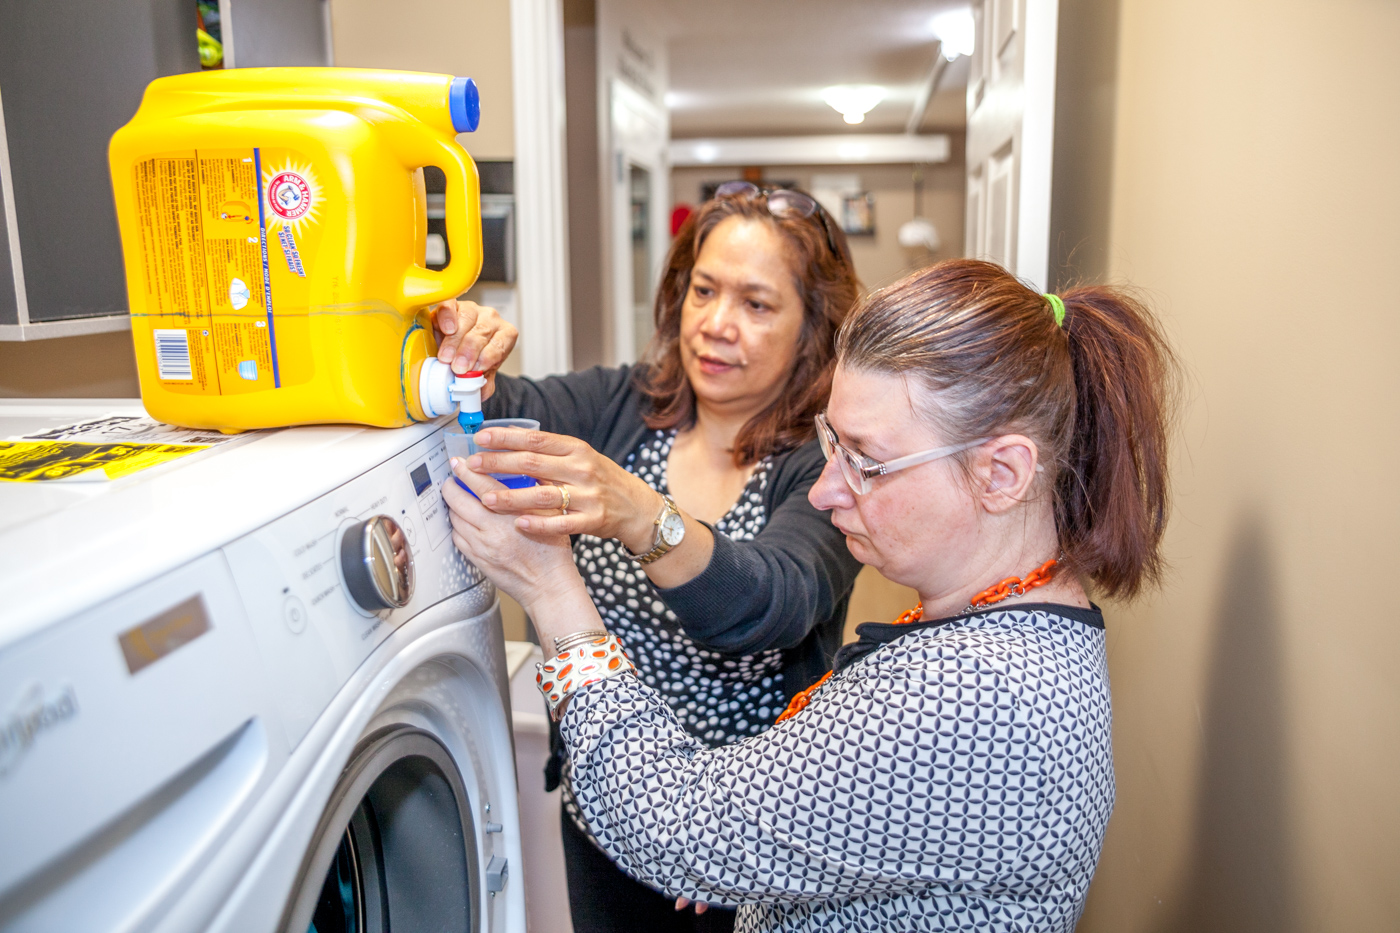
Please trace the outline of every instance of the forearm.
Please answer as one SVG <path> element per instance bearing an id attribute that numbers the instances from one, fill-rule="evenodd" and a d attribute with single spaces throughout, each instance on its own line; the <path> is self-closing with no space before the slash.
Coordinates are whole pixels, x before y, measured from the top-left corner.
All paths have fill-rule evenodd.
<path id="1" fill-rule="evenodd" d="M 687 635 L 708 648 L 727 654 L 753 654 L 763 650 L 791 648 L 801 643 L 815 627 L 834 617 L 851 588 L 860 566 L 845 547 L 843 538 L 827 523 L 811 522 L 809 527 L 785 528 L 774 522 L 752 541 L 735 541 L 722 536 L 712 537 L 708 564 L 692 579 L 661 590 L 660 597 L 678 618 Z"/>
<path id="2" fill-rule="evenodd" d="M 675 588 L 691 581 L 702 573 L 709 564 L 715 547 L 713 533 L 710 528 L 680 509 L 685 525 L 685 534 L 680 543 L 656 560 L 641 566 L 649 579 L 660 588 Z M 661 512 L 663 500 L 661 496 L 640 480 L 636 481 L 642 488 L 618 537 L 619 541 L 634 554 L 645 554 L 654 547 L 656 538 L 656 518 Z"/>
<path id="3" fill-rule="evenodd" d="M 605 627 L 593 602 L 583 585 L 583 580 L 573 573 L 572 578 L 560 585 L 548 588 L 528 598 L 524 606 L 540 638 L 540 643 L 547 657 L 551 655 L 556 641 L 576 632 L 603 630 Z"/>
<path id="4" fill-rule="evenodd" d="M 769 518 L 751 540 L 736 539 L 713 533 L 704 534 L 704 564 L 696 560 L 681 572 L 669 573 L 661 560 L 651 578 L 660 590 L 659 596 L 678 619 L 686 634 L 704 647 L 728 655 L 746 655 L 772 649 L 789 649 L 803 644 L 814 628 L 830 622 L 840 614 L 860 567 L 847 548 L 843 533 L 807 501 L 807 494 L 826 462 L 814 443 L 774 467 L 764 505 Z"/>
<path id="5" fill-rule="evenodd" d="M 738 743 L 711 750 L 685 731 L 661 695 L 630 677 L 613 678 L 578 691 L 560 725 L 570 755 L 573 794 L 600 844 L 627 872 L 673 895 L 717 903 L 777 902 L 926 889 L 952 876 L 984 882 L 1004 875 L 1026 840 L 1000 836 L 1018 827 L 969 827 L 963 817 L 1004 801 L 1033 813 L 1039 799 L 1039 755 L 1025 746 L 958 780 L 909 781 L 911 772 L 936 773 L 937 754 L 928 735 L 986 735 L 989 717 L 966 723 L 966 707 L 952 701 L 962 682 L 957 676 L 929 678 L 919 669 L 916 678 L 848 675 L 830 683 L 800 716 Z M 1013 702 L 991 672 L 982 672 L 974 686 L 996 700 L 985 709 L 993 716 Z M 929 847 L 948 830 L 967 838 L 967 852 Z M 921 714 L 880 717 L 872 712 L 892 706 Z M 879 836 L 871 839 L 872 812 L 878 812 Z M 969 674 L 955 663 L 948 674 Z M 986 857 L 989 848 L 1009 864 Z M 855 786 L 846 784 L 858 768 Z"/>

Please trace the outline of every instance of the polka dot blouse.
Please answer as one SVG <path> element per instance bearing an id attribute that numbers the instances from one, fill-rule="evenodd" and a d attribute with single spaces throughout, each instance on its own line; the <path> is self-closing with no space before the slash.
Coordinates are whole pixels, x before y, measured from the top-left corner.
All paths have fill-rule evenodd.
<path id="1" fill-rule="evenodd" d="M 725 656 L 700 647 L 682 631 L 678 617 L 664 605 L 642 567 L 632 560 L 619 542 L 581 534 L 573 547 L 576 564 L 608 630 L 622 641 L 643 682 L 663 695 L 686 730 L 710 746 L 719 746 L 766 730 L 785 706 L 781 650 L 768 650 L 752 656 Z M 715 531 L 739 542 L 753 539 L 767 522 L 762 496 L 768 480 L 769 459 L 758 462 L 738 500 L 714 526 Z M 666 466 L 676 434 L 672 431 L 653 431 L 623 465 L 658 492 L 670 494 Z"/>

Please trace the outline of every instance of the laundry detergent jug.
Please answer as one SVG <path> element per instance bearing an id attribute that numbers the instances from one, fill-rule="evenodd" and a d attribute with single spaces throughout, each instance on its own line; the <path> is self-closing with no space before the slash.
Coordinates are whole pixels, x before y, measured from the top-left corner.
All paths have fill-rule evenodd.
<path id="1" fill-rule="evenodd" d="M 470 79 L 420 73 L 334 68 L 227 69 L 152 81 L 134 118 L 111 138 L 109 156 L 127 278 L 132 330 L 144 405 L 152 417 L 172 424 L 229 431 L 322 422 L 401 426 L 442 413 L 447 400 L 426 407 L 419 396 L 437 352 L 428 313 L 436 302 L 459 295 L 476 280 L 482 261 L 478 176 L 474 162 L 454 137 L 477 127 L 480 109 L 476 86 Z M 427 206 L 423 166 L 438 166 L 446 175 L 446 230 L 451 262 L 439 272 L 426 267 Z"/>

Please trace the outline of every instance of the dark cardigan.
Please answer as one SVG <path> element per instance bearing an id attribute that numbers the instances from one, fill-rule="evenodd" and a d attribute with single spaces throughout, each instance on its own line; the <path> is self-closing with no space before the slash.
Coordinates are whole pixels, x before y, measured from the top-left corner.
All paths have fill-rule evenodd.
<path id="1" fill-rule="evenodd" d="M 800 447 L 773 455 L 763 501 L 769 520 L 752 541 L 734 541 L 716 532 L 713 554 L 706 569 L 692 581 L 670 589 L 657 588 L 660 598 L 676 614 L 686 635 L 709 650 L 730 655 L 749 655 L 770 649 L 783 649 L 784 689 L 789 699 L 829 671 L 841 642 L 846 607 L 860 564 L 850 555 L 841 532 L 806 499 L 823 468 L 824 458 L 815 439 Z M 497 376 L 495 393 L 483 406 L 487 418 L 522 417 L 538 420 L 545 431 L 578 437 L 620 465 L 636 450 L 649 431 L 642 418 L 647 399 L 635 388 L 633 367 L 593 369 L 539 380 Z"/>

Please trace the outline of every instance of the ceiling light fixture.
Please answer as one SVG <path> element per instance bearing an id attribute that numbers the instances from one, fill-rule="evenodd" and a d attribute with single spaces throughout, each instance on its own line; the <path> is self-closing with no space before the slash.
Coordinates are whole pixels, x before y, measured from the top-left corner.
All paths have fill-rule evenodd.
<path id="1" fill-rule="evenodd" d="M 975 48 L 975 23 L 970 7 L 960 7 L 937 14 L 930 21 L 931 30 L 941 43 L 943 56 L 951 62 L 961 55 L 971 56 Z"/>
<path id="2" fill-rule="evenodd" d="M 842 115 L 847 124 L 858 124 L 864 121 L 865 115 L 881 102 L 885 96 L 885 88 L 869 85 L 856 85 L 852 86 L 835 86 L 824 89 L 822 95 L 825 102 Z"/>

